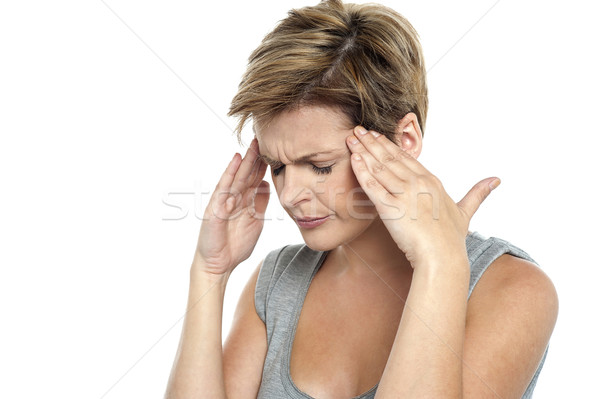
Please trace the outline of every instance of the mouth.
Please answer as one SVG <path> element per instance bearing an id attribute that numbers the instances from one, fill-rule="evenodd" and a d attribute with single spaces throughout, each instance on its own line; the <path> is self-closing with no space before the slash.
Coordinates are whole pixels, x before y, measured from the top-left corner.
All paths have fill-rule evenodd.
<path id="1" fill-rule="evenodd" d="M 294 218 L 299 226 L 303 228 L 313 228 L 318 226 L 324 223 L 329 219 L 329 215 L 322 217 L 318 217 L 298 218 L 294 217 Z"/>

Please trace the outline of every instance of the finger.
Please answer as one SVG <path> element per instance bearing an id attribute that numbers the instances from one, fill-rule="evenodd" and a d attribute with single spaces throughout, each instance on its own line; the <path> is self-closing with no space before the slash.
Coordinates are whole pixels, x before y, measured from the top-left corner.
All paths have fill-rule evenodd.
<path id="1" fill-rule="evenodd" d="M 251 205 L 257 188 L 260 184 L 266 173 L 268 165 L 259 158 L 257 158 L 254 165 L 252 173 L 246 186 L 242 188 L 240 192 L 242 196 L 242 206 L 246 207 Z"/>
<path id="2" fill-rule="evenodd" d="M 260 183 L 265 174 L 268 165 L 263 161 L 259 155 L 255 161 L 251 174 L 249 178 L 249 187 L 257 187 Z"/>
<path id="3" fill-rule="evenodd" d="M 384 164 L 375 159 L 371 153 L 365 151 L 365 152 L 358 153 L 362 159 L 370 176 L 376 179 L 381 186 L 389 193 L 393 195 L 403 194 L 405 185 L 409 181 L 414 174 L 412 171 L 405 169 L 399 169 L 403 172 L 402 175 L 398 175 L 397 170 L 392 170 L 391 163 Z"/>
<path id="4" fill-rule="evenodd" d="M 266 173 L 267 168 L 268 166 L 266 163 L 259 159 L 258 158 L 256 162 L 258 165 L 256 169 L 256 173 L 254 175 L 253 180 L 251 185 L 252 187 L 256 187 L 260 184 Z"/>
<path id="5" fill-rule="evenodd" d="M 261 165 L 259 160 L 257 157 L 254 162 L 247 178 L 246 179 L 245 183 L 246 183 L 243 187 L 239 187 L 240 190 L 245 190 L 254 186 L 255 181 Z"/>
<path id="6" fill-rule="evenodd" d="M 481 204 L 488 196 L 495 187 L 500 183 L 500 179 L 496 177 L 487 178 L 474 185 L 469 192 L 465 195 L 463 199 L 456 204 L 466 213 L 470 220 L 478 209 Z M 495 186 L 491 183 L 497 183 Z"/>
<path id="7" fill-rule="evenodd" d="M 371 201 L 375 204 L 384 200 L 389 193 L 381 184 L 369 171 L 365 162 L 361 154 L 353 154 L 351 157 L 351 164 L 355 175 L 360 185 Z"/>
<path id="8" fill-rule="evenodd" d="M 267 165 L 259 159 L 257 159 L 255 165 L 255 171 L 251 177 L 252 181 L 248 183 L 248 184 L 241 193 L 242 201 L 241 203 L 243 207 L 247 207 L 252 205 L 256 191 L 262 180 L 265 174 L 267 167 Z"/>
<path id="9" fill-rule="evenodd" d="M 254 198 L 254 206 L 253 217 L 259 219 L 264 218 L 265 213 L 268 203 L 270 195 L 270 187 L 268 181 L 261 181 L 256 190 L 256 194 Z"/>
<path id="10" fill-rule="evenodd" d="M 243 173 L 238 174 L 239 181 L 251 181 L 252 177 L 259 165 L 258 160 L 258 147 L 257 140 L 253 139 L 250 144 L 246 153 L 247 164 L 243 166 L 245 168 L 239 171 Z"/>
<path id="11" fill-rule="evenodd" d="M 213 215 L 219 218 L 226 218 L 227 214 L 231 213 L 232 207 L 232 200 L 233 196 L 230 195 L 231 186 L 241 162 L 241 155 L 236 152 L 225 170 L 216 186 L 215 190 L 211 196 L 209 203 L 205 210 L 204 217 L 206 219 Z"/>
<path id="12" fill-rule="evenodd" d="M 356 136 L 364 148 L 372 154 L 379 161 L 384 163 L 393 160 L 397 160 L 401 162 L 403 167 L 407 167 L 416 173 L 424 173 L 425 171 L 423 166 L 410 154 L 401 147 L 389 140 L 386 136 L 372 130 L 368 132 L 363 126 L 357 126 L 354 130 Z"/>
<path id="13" fill-rule="evenodd" d="M 352 153 L 358 154 L 362 157 L 370 171 L 374 174 L 378 174 L 383 171 L 389 171 L 396 179 L 407 180 L 416 173 L 414 171 L 402 164 L 392 155 L 386 152 L 386 154 L 377 159 L 373 153 L 367 150 L 355 136 L 349 136 L 347 142 Z M 379 181 L 383 184 L 383 178 Z M 390 177 L 387 175 L 383 177 Z"/>
<path id="14" fill-rule="evenodd" d="M 241 157 L 239 153 L 235 153 L 232 159 L 218 182 L 216 187 L 215 192 L 229 192 L 232 184 L 236 175 L 238 169 L 241 162 Z M 225 197 L 223 201 L 226 199 Z"/>
<path id="15" fill-rule="evenodd" d="M 250 177 L 256 164 L 258 149 L 257 143 L 256 139 L 253 139 L 249 147 L 232 184 L 231 188 L 233 193 L 239 193 L 243 191 L 246 187 L 248 183 Z"/>

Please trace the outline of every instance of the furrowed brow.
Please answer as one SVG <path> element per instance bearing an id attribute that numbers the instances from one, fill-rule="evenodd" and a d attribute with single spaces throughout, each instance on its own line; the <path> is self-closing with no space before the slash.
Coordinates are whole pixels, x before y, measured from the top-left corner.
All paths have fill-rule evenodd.
<path id="1" fill-rule="evenodd" d="M 281 165 L 282 163 L 274 160 L 265 155 L 261 154 L 257 157 L 260 159 L 268 165 L 272 167 L 277 167 Z"/>
<path id="2" fill-rule="evenodd" d="M 335 151 L 323 151 L 321 152 L 317 152 L 304 155 L 291 162 L 295 164 L 308 161 L 315 157 L 319 155 L 324 155 L 333 153 Z M 266 163 L 271 166 L 278 166 L 282 165 L 282 162 L 274 160 L 267 156 L 263 154 L 259 155 L 260 160 L 261 159 Z"/>

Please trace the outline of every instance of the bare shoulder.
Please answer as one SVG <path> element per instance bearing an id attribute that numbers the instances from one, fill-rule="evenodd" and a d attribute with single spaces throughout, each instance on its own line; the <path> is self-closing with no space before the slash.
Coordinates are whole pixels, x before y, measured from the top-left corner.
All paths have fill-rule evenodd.
<path id="1" fill-rule="evenodd" d="M 464 383 L 465 397 L 488 398 L 486 397 L 520 398 L 534 374 L 550 339 L 558 314 L 558 298 L 555 287 L 550 279 L 537 265 L 524 259 L 508 254 L 503 254 L 490 265 L 475 287 L 469 300 L 468 306 L 464 353 Z"/>
<path id="2" fill-rule="evenodd" d="M 267 350 L 267 335 L 265 325 L 256 312 L 254 301 L 255 288 L 262 262 L 262 260 L 249 279 L 240 296 L 235 312 L 231 328 L 223 347 L 223 360 L 226 391 L 228 398 L 256 398 L 259 390 L 262 377 L 262 371 Z"/>
<path id="3" fill-rule="evenodd" d="M 527 310 L 544 310 L 546 315 L 551 319 L 555 319 L 558 311 L 558 297 L 553 283 L 540 267 L 529 261 L 506 253 L 497 258 L 487 269 L 474 289 L 470 301 L 474 306 L 490 304 L 501 299 L 504 304 L 512 304 L 516 309 Z"/>

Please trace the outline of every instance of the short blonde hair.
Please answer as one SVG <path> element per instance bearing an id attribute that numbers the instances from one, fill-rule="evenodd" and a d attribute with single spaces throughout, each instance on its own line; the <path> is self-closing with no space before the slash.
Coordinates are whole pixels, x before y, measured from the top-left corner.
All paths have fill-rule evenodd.
<path id="1" fill-rule="evenodd" d="M 287 15 L 250 55 L 246 72 L 232 101 L 228 115 L 240 118 L 235 130 L 239 141 L 244 124 L 251 118 L 256 122 L 267 122 L 281 112 L 298 106 L 318 104 L 335 106 L 345 113 L 353 123 L 384 134 L 394 141 L 398 122 L 410 111 L 416 114 L 421 130 L 424 134 L 428 105 L 426 73 L 422 51 L 417 32 L 405 18 L 390 8 L 377 4 L 344 4 L 339 0 L 323 0 L 318 5 L 291 10 Z"/>

